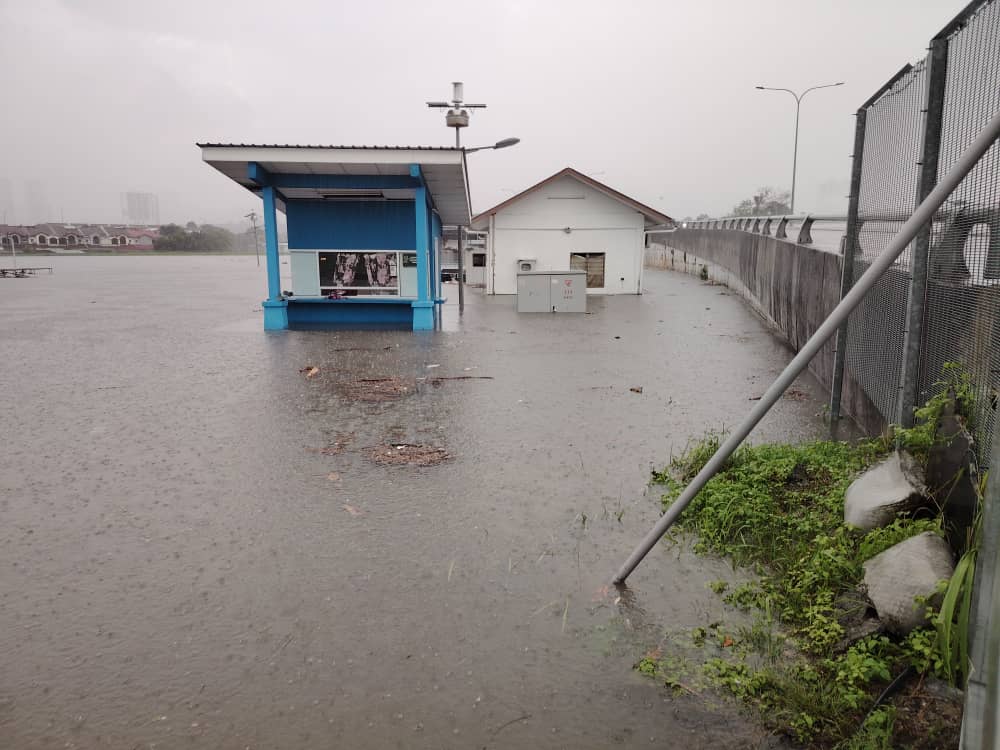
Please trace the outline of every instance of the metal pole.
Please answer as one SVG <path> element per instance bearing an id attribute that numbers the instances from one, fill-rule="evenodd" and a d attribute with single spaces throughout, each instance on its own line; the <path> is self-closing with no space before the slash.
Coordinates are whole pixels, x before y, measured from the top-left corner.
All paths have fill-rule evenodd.
<path id="1" fill-rule="evenodd" d="M 459 307 L 460 311 L 464 310 L 464 254 L 463 241 L 464 227 L 458 225 L 457 229 L 458 263 L 458 285 Z"/>
<path id="2" fill-rule="evenodd" d="M 846 234 L 844 248 L 840 296 L 842 300 L 853 284 L 855 258 L 859 242 L 859 233 L 860 229 L 858 219 L 860 186 L 862 177 L 867 108 L 863 107 L 857 111 Z M 831 432 L 835 427 L 836 423 L 840 419 L 844 373 L 848 335 L 848 319 L 838 328 L 835 350 L 831 391 L 830 414 Z"/>
<path id="3" fill-rule="evenodd" d="M 932 227 L 929 221 L 917 235 L 914 245 L 910 284 L 907 303 L 907 326 L 904 339 L 903 360 L 899 377 L 899 394 L 896 421 L 903 427 L 913 426 L 914 410 L 918 405 L 921 374 L 921 358 L 931 234 Z M 928 57 L 926 110 L 921 152 L 921 168 L 916 198 L 918 204 L 932 191 L 937 179 L 943 119 L 944 99 L 948 61 L 948 39 L 933 39 Z"/>
<path id="4" fill-rule="evenodd" d="M 255 246 L 255 251 L 257 267 L 260 268 L 259 242 L 257 229 L 256 224 L 256 218 L 255 213 L 251 212 L 251 219 L 254 236 Z"/>
<path id="5" fill-rule="evenodd" d="M 726 440 L 631 554 L 613 579 L 615 584 L 622 584 L 710 479 L 720 470 L 726 461 L 805 368 L 822 346 L 837 330 L 886 270 L 896 261 L 924 224 L 931 221 L 934 214 L 1000 135 L 1000 113 L 997 113 L 963 153 L 955 165 L 907 220 L 893 239 L 782 372 L 743 421 Z"/>
<path id="6" fill-rule="evenodd" d="M 796 109 L 795 128 L 793 152 L 793 173 L 791 189 L 790 206 L 790 213 L 794 214 L 795 198 L 797 163 L 797 151 L 799 128 L 799 119 L 801 99 L 799 96 L 793 94 L 796 100 Z M 804 97 L 807 90 L 802 96 Z"/>

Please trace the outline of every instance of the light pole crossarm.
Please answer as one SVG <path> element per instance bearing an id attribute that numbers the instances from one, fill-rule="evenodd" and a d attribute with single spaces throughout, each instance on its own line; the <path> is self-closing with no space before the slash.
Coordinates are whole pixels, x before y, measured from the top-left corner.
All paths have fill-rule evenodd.
<path id="1" fill-rule="evenodd" d="M 836 82 L 838 83 L 818 85 L 808 88 L 799 94 L 792 90 L 787 88 L 777 87 L 769 87 L 758 85 L 755 88 L 759 90 L 774 91 L 782 91 L 790 94 L 795 98 L 796 106 L 793 152 L 793 170 L 789 210 L 794 214 L 797 168 L 797 150 L 798 144 L 799 122 L 801 100 L 810 92 L 818 89 L 841 86 L 845 82 Z"/>
<path id="2" fill-rule="evenodd" d="M 802 98 L 792 90 L 787 88 L 774 87 L 756 86 L 757 90 L 777 91 L 781 91 L 786 92 L 790 94 L 795 98 L 797 102 Z M 810 90 L 813 89 L 807 89 L 807 91 L 803 92 L 802 96 Z"/>

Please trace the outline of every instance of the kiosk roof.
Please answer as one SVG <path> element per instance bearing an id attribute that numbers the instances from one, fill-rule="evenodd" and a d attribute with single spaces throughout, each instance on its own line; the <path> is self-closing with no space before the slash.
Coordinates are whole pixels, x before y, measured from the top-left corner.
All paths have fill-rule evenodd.
<path id="1" fill-rule="evenodd" d="M 464 151 L 459 148 L 416 146 L 349 146 L 199 143 L 204 161 L 250 191 L 260 193 L 260 187 L 248 176 L 248 164 L 254 161 L 273 174 L 370 176 L 409 175 L 411 164 L 419 164 L 433 205 L 440 215 L 443 224 L 468 225 L 471 215 L 467 173 Z M 321 199 L 325 197 L 318 189 L 297 187 L 280 190 L 287 199 Z M 385 192 L 387 198 L 413 197 L 413 190 L 397 189 Z M 355 192 L 361 198 L 371 196 L 371 188 L 358 188 Z M 337 191 L 342 197 L 350 198 L 352 189 Z"/>

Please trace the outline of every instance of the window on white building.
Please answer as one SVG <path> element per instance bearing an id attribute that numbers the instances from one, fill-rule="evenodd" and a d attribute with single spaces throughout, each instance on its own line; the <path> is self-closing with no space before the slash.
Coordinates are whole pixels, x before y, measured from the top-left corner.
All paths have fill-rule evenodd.
<path id="1" fill-rule="evenodd" d="M 574 270 L 585 270 L 587 275 L 586 282 L 587 288 L 604 288 L 605 284 L 605 253 L 571 253 L 570 258 L 570 268 Z"/>

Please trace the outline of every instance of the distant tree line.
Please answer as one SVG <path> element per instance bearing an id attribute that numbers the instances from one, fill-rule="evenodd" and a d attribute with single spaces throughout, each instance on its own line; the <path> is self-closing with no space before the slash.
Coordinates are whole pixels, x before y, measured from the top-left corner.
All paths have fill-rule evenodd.
<path id="1" fill-rule="evenodd" d="M 790 192 L 769 186 L 760 186 L 752 196 L 741 201 L 733 207 L 728 216 L 769 216 L 790 214 Z M 695 217 L 688 216 L 684 218 L 684 222 L 708 220 L 716 217 L 702 212 Z"/>
<path id="2" fill-rule="evenodd" d="M 790 213 L 790 191 L 780 190 L 770 186 L 761 186 L 752 197 L 743 200 L 734 207 L 731 216 L 770 216 Z"/>
<path id="3" fill-rule="evenodd" d="M 224 253 L 234 251 L 235 235 L 226 229 L 206 224 L 199 227 L 195 222 L 189 222 L 184 226 L 169 224 L 160 227 L 160 236 L 154 240 L 154 250 L 159 251 L 173 251 L 215 253 Z"/>

